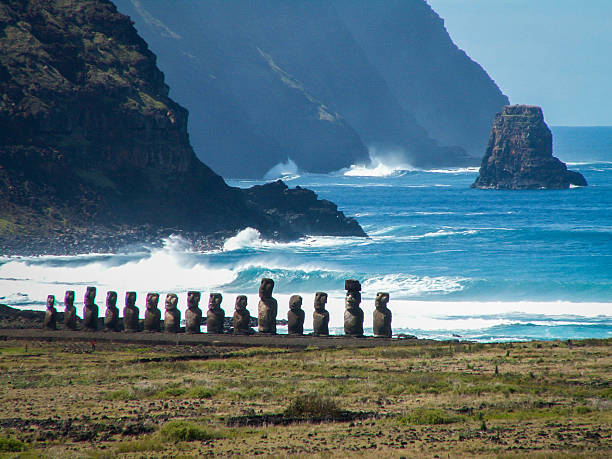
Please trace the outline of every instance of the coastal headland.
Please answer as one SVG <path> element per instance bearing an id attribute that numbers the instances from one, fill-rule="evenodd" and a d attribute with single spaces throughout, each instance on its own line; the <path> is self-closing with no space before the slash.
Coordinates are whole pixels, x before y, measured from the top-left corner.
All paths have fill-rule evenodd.
<path id="1" fill-rule="evenodd" d="M 215 344 L 167 344 L 91 341 L 47 341 L 39 329 L 27 340 L 12 340 L 4 329 L 0 345 L 0 385 L 0 451 L 11 457 L 196 457 L 208 456 L 239 457 L 260 455 L 278 457 L 318 457 L 331 454 L 337 457 L 562 457 L 608 458 L 612 450 L 612 340 L 493 343 L 403 341 L 345 338 L 333 342 L 375 342 L 383 345 L 371 348 L 326 349 L 317 345 L 291 349 L 278 344 L 260 347 L 223 346 Z"/>

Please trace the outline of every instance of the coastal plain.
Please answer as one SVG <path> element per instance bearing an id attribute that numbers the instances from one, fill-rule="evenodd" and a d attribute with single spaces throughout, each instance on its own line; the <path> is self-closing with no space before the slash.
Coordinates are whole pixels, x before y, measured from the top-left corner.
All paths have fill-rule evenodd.
<path id="1" fill-rule="evenodd" d="M 438 342 L 411 340 L 372 347 L 343 347 L 338 339 L 336 348 L 284 346 L 280 336 L 278 345 L 254 347 L 225 345 L 116 343 L 109 341 L 55 341 L 6 337 L 0 343 L 0 457 L 130 457 L 330 457 L 547 457 L 609 457 L 612 453 L 612 340 L 544 341 L 504 343 Z"/>

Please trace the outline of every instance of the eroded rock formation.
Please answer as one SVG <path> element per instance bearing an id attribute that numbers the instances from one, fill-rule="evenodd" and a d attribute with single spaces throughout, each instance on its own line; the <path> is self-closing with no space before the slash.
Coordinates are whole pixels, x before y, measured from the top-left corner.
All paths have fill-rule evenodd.
<path id="1" fill-rule="evenodd" d="M 263 333 L 276 334 L 276 321 L 278 305 L 276 299 L 272 297 L 273 289 L 275 284 L 273 280 L 268 278 L 263 278 L 260 285 L 259 292 L 260 301 L 258 307 L 258 326 L 259 332 Z"/>
<path id="2" fill-rule="evenodd" d="M 568 170 L 565 164 L 553 156 L 553 144 L 552 133 L 546 124 L 540 107 L 523 105 L 504 106 L 502 112 L 496 115 L 491 132 L 489 142 L 480 169 L 479 175 L 472 187 L 477 188 L 518 189 L 565 189 L 571 185 L 586 186 L 587 182 L 580 173 Z"/>
<path id="3" fill-rule="evenodd" d="M 345 335 L 349 336 L 360 337 L 364 335 L 363 327 L 364 317 L 364 311 L 360 308 L 361 298 L 361 285 L 359 281 L 353 279 L 345 280 L 345 290 L 347 291 L 345 301 L 344 326 Z"/>
<path id="4" fill-rule="evenodd" d="M 315 336 L 329 336 L 329 313 L 326 309 L 326 305 L 328 297 L 327 293 L 323 292 L 316 292 L 315 297 L 314 303 L 313 324 L 313 331 Z"/>
<path id="5" fill-rule="evenodd" d="M 76 330 L 77 326 L 77 311 L 74 305 L 75 295 L 75 291 L 71 290 L 67 290 L 65 294 L 64 302 L 65 306 L 64 313 L 64 327 L 72 330 Z"/>
<path id="6" fill-rule="evenodd" d="M 304 325 L 305 313 L 302 308 L 303 298 L 299 295 L 292 295 L 289 300 L 288 323 L 288 334 L 293 334 L 302 335 L 304 331 Z"/>
<path id="7" fill-rule="evenodd" d="M 118 296 L 116 291 L 108 291 L 106 299 L 106 308 L 104 322 L 105 329 L 111 331 L 117 331 L 119 327 L 119 310 L 116 304 Z"/>
<path id="8" fill-rule="evenodd" d="M 168 333 L 179 333 L 180 331 L 181 313 L 178 309 L 178 296 L 173 293 L 168 293 L 165 302 L 164 330 Z"/>
<path id="9" fill-rule="evenodd" d="M 95 304 L 96 291 L 96 287 L 91 286 L 87 287 L 84 299 L 83 321 L 83 325 L 86 330 L 93 331 L 98 331 L 98 324 L 99 308 L 97 304 Z"/>
<path id="10" fill-rule="evenodd" d="M 222 299 L 222 295 L 219 293 L 211 293 L 209 298 L 209 302 L 207 314 L 207 320 L 206 324 L 208 333 L 215 333 L 222 334 L 224 330 L 224 326 L 225 312 L 221 307 Z"/>
<path id="11" fill-rule="evenodd" d="M 250 326 L 251 317 L 249 312 L 247 308 L 247 296 L 243 295 L 239 295 L 236 299 L 235 306 L 235 310 L 233 320 L 234 334 L 250 334 L 254 333 Z"/>
<path id="12" fill-rule="evenodd" d="M 57 330 L 57 311 L 54 306 L 55 302 L 55 298 L 54 295 L 48 295 L 47 299 L 45 317 L 44 316 L 43 328 L 49 330 Z"/>
<path id="13" fill-rule="evenodd" d="M 189 291 L 187 301 L 187 309 L 185 315 L 186 326 L 185 329 L 186 333 L 191 334 L 197 334 L 201 333 L 202 315 L 202 311 L 199 307 L 199 303 L 201 298 L 201 293 L 198 291 Z"/>
<path id="14" fill-rule="evenodd" d="M 158 293 L 147 293 L 146 306 L 144 322 L 144 330 L 151 332 L 157 332 L 161 331 L 161 312 L 158 307 L 159 295 Z"/>
<path id="15" fill-rule="evenodd" d="M 125 302 L 125 306 L 123 310 L 123 317 L 124 331 L 129 332 L 135 332 L 139 331 L 139 308 L 135 306 L 137 296 L 136 292 L 130 291 L 132 292 L 126 292 Z"/>
<path id="16" fill-rule="evenodd" d="M 378 292 L 375 301 L 375 309 L 373 313 L 373 333 L 375 337 L 392 338 L 392 333 L 391 323 L 392 321 L 392 314 L 387 305 L 389 301 L 389 293 L 385 292 Z"/>

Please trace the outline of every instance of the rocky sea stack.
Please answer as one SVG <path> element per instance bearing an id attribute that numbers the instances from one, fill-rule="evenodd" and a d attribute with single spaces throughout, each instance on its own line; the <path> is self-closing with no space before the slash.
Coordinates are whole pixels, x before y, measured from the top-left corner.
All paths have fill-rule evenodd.
<path id="1" fill-rule="evenodd" d="M 0 245 L 3 253 L 67 253 L 111 250 L 133 242 L 150 242 L 178 232 L 201 239 L 219 240 L 247 227 L 257 228 L 264 237 L 287 239 L 307 234 L 366 235 L 358 223 L 342 214 L 332 202 L 318 199 L 314 193 L 303 189 L 292 190 L 280 183 L 244 190 L 228 186 L 223 179 L 197 158 L 190 143 L 187 130 L 188 112 L 168 96 L 169 89 L 152 53 L 127 16 L 120 14 L 112 2 L 105 0 L 81 0 L 75 3 L 56 0 L 17 0 L 0 4 Z"/>
<path id="2" fill-rule="evenodd" d="M 472 187 L 477 188 L 518 189 L 567 189 L 570 185 L 586 186 L 587 182 L 580 173 L 568 170 L 565 164 L 552 155 L 552 133 L 546 124 L 540 107 L 523 105 L 504 106 L 502 113 L 496 115 L 491 132 L 487 149 L 480 168 L 479 176 Z"/>

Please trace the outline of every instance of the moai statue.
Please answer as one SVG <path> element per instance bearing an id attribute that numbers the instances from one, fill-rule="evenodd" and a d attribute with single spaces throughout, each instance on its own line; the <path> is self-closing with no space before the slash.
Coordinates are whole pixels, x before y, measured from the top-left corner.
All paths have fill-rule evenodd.
<path id="1" fill-rule="evenodd" d="M 263 278 L 260 285 L 259 292 L 260 299 L 258 307 L 258 328 L 260 333 L 276 334 L 276 321 L 278 305 L 276 300 L 272 296 L 274 285 L 274 280 L 267 278 Z"/>
<path id="2" fill-rule="evenodd" d="M 116 305 L 117 299 L 117 292 L 113 291 L 108 291 L 106 299 L 106 309 L 104 321 L 104 325 L 106 330 L 111 331 L 117 331 L 119 322 L 119 310 Z"/>
<path id="3" fill-rule="evenodd" d="M 44 318 L 43 328 L 47 330 L 57 330 L 57 311 L 55 307 L 54 308 L 55 300 L 54 295 L 48 295 L 47 299 L 46 308 L 46 312 Z"/>
<path id="4" fill-rule="evenodd" d="M 234 334 L 250 334 L 254 333 L 250 326 L 250 322 L 251 318 L 250 314 L 247 308 L 247 297 L 244 295 L 239 295 L 236 299 L 235 306 L 235 310 L 233 318 Z"/>
<path id="5" fill-rule="evenodd" d="M 187 310 L 185 315 L 186 323 L 186 333 L 194 334 L 201 333 L 202 311 L 199 307 L 200 297 L 201 299 L 201 293 L 197 291 L 189 291 L 188 294 L 187 306 Z"/>
<path id="6" fill-rule="evenodd" d="M 178 299 L 176 294 L 171 293 L 167 295 L 165 302 L 165 313 L 164 326 L 165 332 L 170 333 L 179 333 L 180 331 L 181 312 L 177 309 Z"/>
<path id="7" fill-rule="evenodd" d="M 211 293 L 209 299 L 209 304 L 207 314 L 207 333 L 215 333 L 222 334 L 224 330 L 224 326 L 225 312 L 221 307 L 222 299 L 222 295 L 219 293 Z"/>
<path id="8" fill-rule="evenodd" d="M 303 327 L 305 316 L 305 312 L 301 309 L 303 301 L 302 297 L 298 295 L 291 296 L 289 301 L 288 322 L 288 334 L 292 334 L 303 335 Z"/>
<path id="9" fill-rule="evenodd" d="M 391 338 L 392 336 L 391 322 L 392 318 L 392 314 L 387 306 L 389 299 L 389 293 L 383 292 L 378 292 L 375 302 L 375 309 L 373 315 L 373 333 L 375 337 Z"/>
<path id="10" fill-rule="evenodd" d="M 161 332 L 161 312 L 158 307 L 159 295 L 158 293 L 148 293 L 146 300 L 146 306 L 144 322 L 144 327 L 145 331 L 152 332 Z"/>
<path id="11" fill-rule="evenodd" d="M 329 336 L 329 312 L 325 308 L 327 301 L 328 297 L 327 293 L 323 292 L 317 292 L 315 295 L 313 319 L 313 327 L 315 336 Z"/>
<path id="12" fill-rule="evenodd" d="M 99 307 L 95 303 L 96 287 L 87 287 L 84 299 L 83 324 L 85 329 L 89 331 L 97 331 L 98 325 Z"/>
<path id="13" fill-rule="evenodd" d="M 75 292 L 71 290 L 67 290 L 65 294 L 64 302 L 65 306 L 64 313 L 64 328 L 72 330 L 76 330 L 77 326 L 77 311 L 75 305 L 74 307 Z"/>
<path id="14" fill-rule="evenodd" d="M 132 292 L 126 292 L 125 302 L 125 306 L 123 310 L 123 319 L 124 331 L 129 332 L 139 332 L 139 308 L 135 305 L 137 296 L 136 292 L 130 291 Z"/>
<path id="15" fill-rule="evenodd" d="M 350 336 L 359 337 L 363 336 L 364 311 L 360 308 L 361 296 L 361 285 L 359 281 L 351 279 L 345 281 L 345 290 L 347 290 L 345 302 L 344 327 L 345 335 Z"/>

